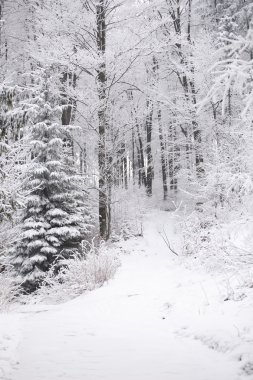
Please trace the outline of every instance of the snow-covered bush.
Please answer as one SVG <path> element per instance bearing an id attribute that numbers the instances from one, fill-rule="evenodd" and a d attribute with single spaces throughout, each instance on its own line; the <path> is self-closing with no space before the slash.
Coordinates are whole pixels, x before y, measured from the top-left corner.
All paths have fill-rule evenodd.
<path id="1" fill-rule="evenodd" d="M 65 283 L 69 284 L 72 288 L 76 288 L 82 290 L 92 290 L 97 287 L 101 286 L 107 281 L 111 279 L 114 275 L 118 267 L 119 263 L 118 259 L 113 255 L 106 251 L 101 250 L 101 252 L 95 252 L 92 250 L 87 254 L 86 258 L 81 257 L 77 255 L 71 260 L 66 261 L 62 263 L 67 265 L 61 271 L 60 276 Z"/>
<path id="2" fill-rule="evenodd" d="M 56 275 L 57 268 L 53 266 L 47 274 L 41 287 L 36 293 L 37 299 L 46 299 L 51 301 L 60 302 L 76 296 L 83 293 L 83 292 L 92 290 L 101 286 L 115 275 L 116 271 L 120 264 L 120 262 L 116 254 L 110 250 L 103 244 L 97 249 L 94 244 L 87 243 L 83 249 L 83 254 L 73 254 L 72 259 L 62 259 L 60 262 L 60 268 Z"/>
<path id="3" fill-rule="evenodd" d="M 0 273 L 0 312 L 5 311 L 8 307 L 15 299 L 18 295 L 20 291 L 20 287 L 16 285 L 14 281 L 11 277 L 4 273 Z"/>
<path id="4" fill-rule="evenodd" d="M 252 204 L 247 209 L 241 205 L 234 204 L 234 209 L 231 210 L 227 205 L 218 213 L 215 212 L 211 202 L 207 202 L 192 212 L 184 218 L 181 224 L 184 241 L 183 248 L 184 254 L 194 257 L 200 264 L 210 270 L 226 271 L 244 269 L 253 265 L 253 231 Z M 242 203 L 245 207 L 245 198 Z"/>

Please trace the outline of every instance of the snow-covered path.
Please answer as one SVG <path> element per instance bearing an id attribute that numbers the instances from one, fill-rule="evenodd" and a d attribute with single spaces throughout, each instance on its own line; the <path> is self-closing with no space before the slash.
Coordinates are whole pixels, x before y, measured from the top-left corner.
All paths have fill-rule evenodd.
<path id="1" fill-rule="evenodd" d="M 23 313 L 21 319 L 21 336 L 17 351 L 18 366 L 11 376 L 11 380 L 138 380 L 241 380 L 240 363 L 230 352 L 236 348 L 227 342 L 227 337 L 234 334 L 231 339 L 235 344 L 238 333 L 235 328 L 226 323 L 223 309 L 219 310 L 219 304 L 211 305 L 212 297 L 216 297 L 202 280 L 190 271 L 186 270 L 168 250 L 158 232 L 164 225 L 168 235 L 173 240 L 173 220 L 169 221 L 169 213 L 162 213 L 156 217 L 151 217 L 144 227 L 144 238 L 136 238 L 122 243 L 122 249 L 132 252 L 123 254 L 122 265 L 115 278 L 102 288 L 86 294 L 62 305 L 39 307 L 32 312 Z M 203 331 L 207 333 L 206 328 L 215 331 L 215 325 L 219 316 L 225 320 L 218 323 L 218 328 L 227 330 L 224 341 L 217 341 L 203 336 Z M 222 338 L 222 331 L 218 337 Z"/>

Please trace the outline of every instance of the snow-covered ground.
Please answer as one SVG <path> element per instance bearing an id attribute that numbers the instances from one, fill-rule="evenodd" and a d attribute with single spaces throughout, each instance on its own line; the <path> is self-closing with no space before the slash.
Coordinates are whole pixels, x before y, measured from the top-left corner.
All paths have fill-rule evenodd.
<path id="1" fill-rule="evenodd" d="M 83 295 L 71 301 L 57 305 L 46 305 L 20 306 L 16 312 L 0 315 L 0 379 L 21 380 L 100 380 L 222 380 L 253 379 L 253 289 L 246 286 L 247 282 L 244 277 L 251 276 L 250 271 L 231 275 L 231 273 L 209 274 L 200 267 L 194 268 L 192 263 L 186 267 L 184 259 L 175 255 L 168 249 L 161 236 L 165 231 L 174 250 L 180 252 L 180 241 L 175 230 L 175 222 L 170 212 L 151 212 L 144 225 L 144 236 L 117 243 L 117 248 L 121 255 L 122 264 L 114 279 L 101 288 Z"/>

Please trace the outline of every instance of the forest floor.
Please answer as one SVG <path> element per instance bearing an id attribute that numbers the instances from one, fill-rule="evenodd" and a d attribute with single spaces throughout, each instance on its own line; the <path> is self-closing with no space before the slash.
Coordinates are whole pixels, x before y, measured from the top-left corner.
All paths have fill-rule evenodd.
<path id="1" fill-rule="evenodd" d="M 180 240 L 176 232 L 174 219 L 172 213 L 159 211 L 150 213 L 144 224 L 143 236 L 115 243 L 121 257 L 122 264 L 114 278 L 101 288 L 85 294 L 65 303 L 56 305 L 32 305 L 19 306 L 15 311 L 0 315 L 0 379 L 19 380 L 101 380 L 224 380 L 253 379 L 253 289 L 231 284 L 228 273 L 208 273 L 199 266 L 195 268 L 193 259 L 186 264 L 186 259 L 175 255 L 170 251 L 164 242 L 161 235 L 165 231 L 174 249 L 180 252 Z"/>

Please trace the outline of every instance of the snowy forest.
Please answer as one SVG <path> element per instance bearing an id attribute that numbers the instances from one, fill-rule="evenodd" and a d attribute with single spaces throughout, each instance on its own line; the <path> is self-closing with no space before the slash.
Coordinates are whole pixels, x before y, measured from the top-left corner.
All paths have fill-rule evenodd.
<path id="1" fill-rule="evenodd" d="M 253 73 L 253 0 L 0 0 L 0 372 L 0 380 L 100 380 L 236 380 L 253 379 Z"/>

